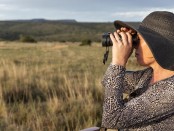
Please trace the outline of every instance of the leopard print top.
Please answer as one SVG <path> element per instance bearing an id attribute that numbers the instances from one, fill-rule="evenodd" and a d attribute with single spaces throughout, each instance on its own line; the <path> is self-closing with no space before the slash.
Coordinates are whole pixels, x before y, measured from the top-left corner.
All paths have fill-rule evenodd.
<path id="1" fill-rule="evenodd" d="M 111 64 L 108 68 L 106 72 L 102 81 L 102 85 L 104 86 L 105 90 L 105 94 L 103 106 L 102 127 L 110 129 L 119 129 L 122 131 L 174 131 L 174 76 L 165 79 L 157 82 L 153 84 L 149 84 L 153 72 L 152 68 L 148 68 L 143 70 L 132 72 L 128 72 L 123 66 L 117 65 L 113 65 Z M 123 93 L 127 93 L 132 97 L 126 103 L 123 99 Z"/>

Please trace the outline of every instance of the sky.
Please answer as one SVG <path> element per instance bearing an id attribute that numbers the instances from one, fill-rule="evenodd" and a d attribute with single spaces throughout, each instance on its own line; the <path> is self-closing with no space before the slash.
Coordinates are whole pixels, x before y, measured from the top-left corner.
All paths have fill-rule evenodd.
<path id="1" fill-rule="evenodd" d="M 79 22 L 113 22 L 114 20 L 131 21 L 142 21 L 144 17 L 148 15 L 150 12 L 159 10 L 163 11 L 167 11 L 174 12 L 174 0 L 0 0 L 0 20 L 4 20 L 35 19 L 41 19 L 39 18 L 54 20 L 70 19 L 74 19 Z"/>

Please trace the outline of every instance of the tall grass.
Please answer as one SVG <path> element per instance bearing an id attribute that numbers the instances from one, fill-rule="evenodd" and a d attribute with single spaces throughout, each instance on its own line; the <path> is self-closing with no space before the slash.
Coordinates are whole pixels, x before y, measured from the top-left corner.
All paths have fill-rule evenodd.
<path id="1" fill-rule="evenodd" d="M 110 62 L 110 56 L 106 65 L 102 65 L 102 59 L 105 49 L 95 42 L 92 46 L 79 46 L 79 44 L 67 43 L 49 43 L 27 44 L 13 42 L 9 43 L 1 42 L 0 45 L 0 118 L 0 130 L 11 131 L 15 130 L 20 131 L 77 131 L 84 128 L 94 126 L 100 126 L 101 122 L 103 95 L 103 88 L 100 83 L 101 80 L 106 69 Z M 134 62 L 134 58 L 130 58 L 128 66 L 131 69 L 136 69 L 136 63 Z"/>

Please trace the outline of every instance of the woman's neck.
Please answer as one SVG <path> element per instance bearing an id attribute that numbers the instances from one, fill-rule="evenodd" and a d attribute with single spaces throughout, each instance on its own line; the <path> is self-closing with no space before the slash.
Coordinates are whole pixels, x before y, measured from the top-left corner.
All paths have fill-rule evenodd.
<path id="1" fill-rule="evenodd" d="M 157 63 L 150 66 L 153 68 L 153 72 L 151 80 L 150 84 L 151 83 L 152 84 L 156 82 L 170 77 L 174 75 L 174 71 L 168 70 L 163 68 Z"/>

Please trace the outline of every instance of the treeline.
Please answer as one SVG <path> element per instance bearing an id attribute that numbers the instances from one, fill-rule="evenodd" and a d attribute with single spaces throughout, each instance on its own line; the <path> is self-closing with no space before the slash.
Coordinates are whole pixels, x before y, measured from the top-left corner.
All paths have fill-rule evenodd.
<path id="1" fill-rule="evenodd" d="M 113 23 L 110 22 L 106 23 L 85 23 L 73 21 L 59 21 L 39 20 L 32 20 L 28 21 L 0 21 L 0 40 L 6 40 L 10 41 L 17 40 L 21 40 L 21 35 L 23 39 L 25 37 L 33 39 L 35 41 L 57 41 L 64 42 L 68 41 L 75 42 L 86 40 L 97 41 L 101 41 L 101 35 L 105 32 L 113 32 L 115 29 Z M 140 23 L 136 22 L 131 22 L 131 24 L 137 25 Z"/>

